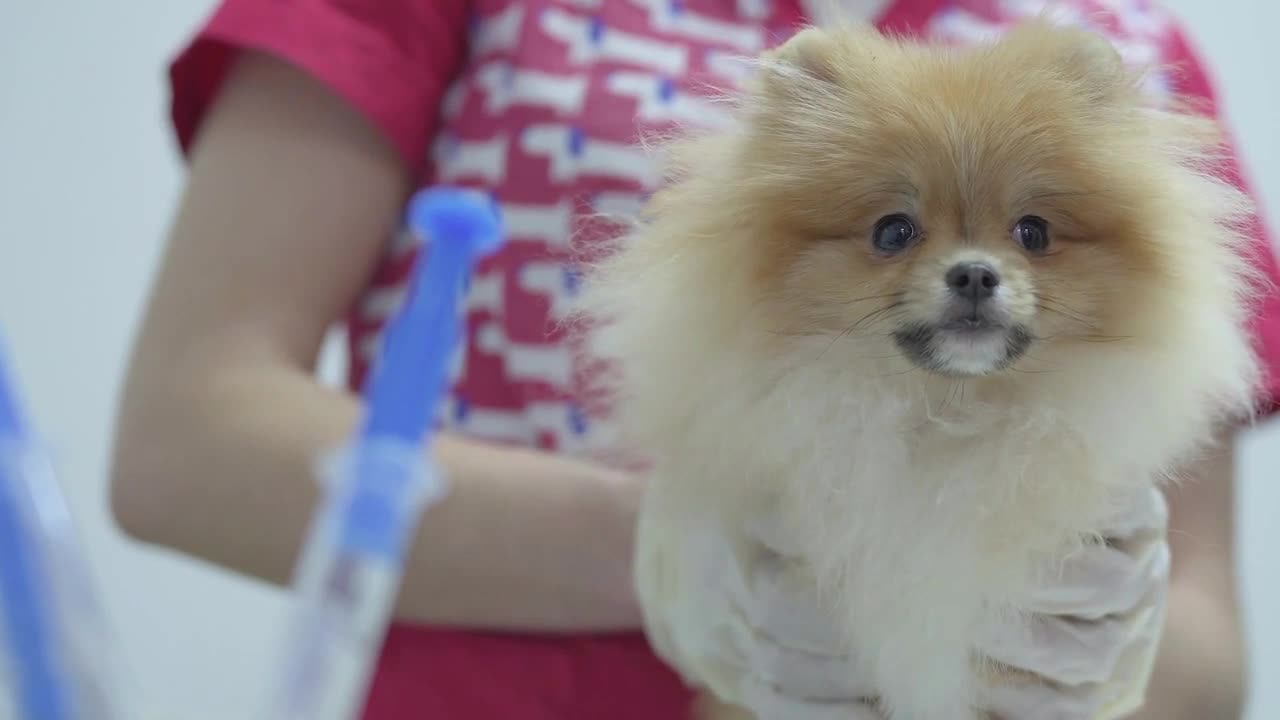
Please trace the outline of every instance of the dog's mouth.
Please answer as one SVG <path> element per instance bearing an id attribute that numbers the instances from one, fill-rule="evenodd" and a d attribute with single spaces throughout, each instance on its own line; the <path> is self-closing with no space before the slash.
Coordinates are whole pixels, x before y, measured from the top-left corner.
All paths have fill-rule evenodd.
<path id="1" fill-rule="evenodd" d="M 936 329 L 941 332 L 952 333 L 963 336 L 980 336 L 987 333 L 1004 332 L 1008 329 L 1006 325 L 984 317 L 973 316 L 948 320 L 937 325 Z"/>
<path id="2" fill-rule="evenodd" d="M 940 323 L 912 323 L 899 328 L 892 334 L 896 345 L 907 359 L 922 369 L 939 374 L 955 377 L 971 377 L 987 375 L 1010 367 L 1028 351 L 1034 337 L 1026 326 L 998 322 L 990 318 L 976 316 L 952 317 Z"/>

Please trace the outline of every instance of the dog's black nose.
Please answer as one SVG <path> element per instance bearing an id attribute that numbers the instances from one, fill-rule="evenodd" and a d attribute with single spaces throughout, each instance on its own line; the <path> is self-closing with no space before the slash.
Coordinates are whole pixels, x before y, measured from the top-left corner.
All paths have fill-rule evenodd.
<path id="1" fill-rule="evenodd" d="M 945 278 L 946 282 L 953 292 L 962 297 L 976 301 L 991 297 L 1000 283 L 1000 277 L 991 266 L 980 262 L 963 262 L 955 265 L 947 271 Z"/>

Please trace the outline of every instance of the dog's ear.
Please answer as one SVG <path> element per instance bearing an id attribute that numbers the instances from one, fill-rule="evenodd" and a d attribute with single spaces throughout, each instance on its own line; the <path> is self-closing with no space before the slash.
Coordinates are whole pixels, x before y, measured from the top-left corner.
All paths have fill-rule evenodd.
<path id="1" fill-rule="evenodd" d="M 780 101 L 809 99 L 830 93 L 838 87 L 853 91 L 862 83 L 875 77 L 874 64 L 885 44 L 884 38 L 872 28 L 854 25 L 829 29 L 811 27 L 803 29 L 779 46 L 763 54 L 761 58 L 761 88 L 767 96 Z"/>
<path id="2" fill-rule="evenodd" d="M 1117 91 L 1128 84 L 1129 74 L 1121 56 L 1111 42 L 1097 33 L 1078 29 L 1067 29 L 1057 55 L 1060 71 L 1078 83 L 1084 89 L 1101 98 L 1113 96 Z"/>
<path id="3" fill-rule="evenodd" d="M 763 62 L 766 81 L 784 83 L 788 80 L 798 80 L 836 82 L 837 47 L 835 39 L 825 31 L 813 26 L 801 30 L 779 46 L 764 53 Z"/>
<path id="4" fill-rule="evenodd" d="M 1098 33 L 1080 28 L 1056 26 L 1044 22 L 1029 24 L 1015 30 L 1008 39 L 1012 43 L 1022 45 L 1037 53 L 1057 76 L 1066 80 L 1096 101 L 1114 100 L 1125 90 L 1133 87 L 1133 74 L 1125 64 L 1119 52 L 1110 41 Z"/>

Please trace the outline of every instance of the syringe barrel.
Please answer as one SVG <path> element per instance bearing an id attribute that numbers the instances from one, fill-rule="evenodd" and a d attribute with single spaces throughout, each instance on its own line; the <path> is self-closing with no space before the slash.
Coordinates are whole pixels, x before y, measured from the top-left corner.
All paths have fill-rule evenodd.
<path id="1" fill-rule="evenodd" d="M 114 649 L 114 640 L 98 601 L 88 565 L 69 509 L 59 487 L 49 453 L 28 439 L 0 438 L 0 501 L 3 505 L 4 583 L 7 589 L 0 628 L 8 653 L 5 675 L 13 686 L 15 711 L 21 720 L 123 720 L 128 717 L 123 705 L 127 692 L 124 672 Z"/>
<path id="2" fill-rule="evenodd" d="M 324 494 L 294 580 L 299 604 L 294 620 L 285 683 L 271 716 L 271 720 L 347 720 L 356 717 L 366 694 L 375 657 L 383 641 L 403 572 L 404 556 L 424 506 L 444 494 L 443 482 L 421 447 L 398 441 L 373 439 L 348 446 L 324 458 L 318 469 Z"/>

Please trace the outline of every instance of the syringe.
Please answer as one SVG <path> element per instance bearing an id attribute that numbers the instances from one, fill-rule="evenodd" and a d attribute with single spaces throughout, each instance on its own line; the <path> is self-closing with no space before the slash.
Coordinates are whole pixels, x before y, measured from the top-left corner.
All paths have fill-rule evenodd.
<path id="1" fill-rule="evenodd" d="M 0 347 L 0 633 L 3 665 L 11 711 L 22 720 L 133 720 L 122 704 L 124 675 L 96 596 L 68 506 L 58 485 L 51 460 L 32 429 L 7 370 L 4 354 Z"/>
<path id="2" fill-rule="evenodd" d="M 298 601 L 284 660 L 284 676 L 262 720 L 351 720 L 359 714 L 367 692 L 373 663 L 383 640 L 403 571 L 405 551 L 423 509 L 446 494 L 445 481 L 429 458 L 432 421 L 446 390 L 449 366 L 459 339 L 461 297 L 475 262 L 502 243 L 502 228 L 496 205 L 488 197 L 461 190 L 438 188 L 422 191 L 409 203 L 408 225 L 426 244 L 401 311 L 386 328 L 382 349 L 367 386 L 365 415 L 357 436 L 322 462 L 323 495 L 297 569 L 294 585 Z"/>

